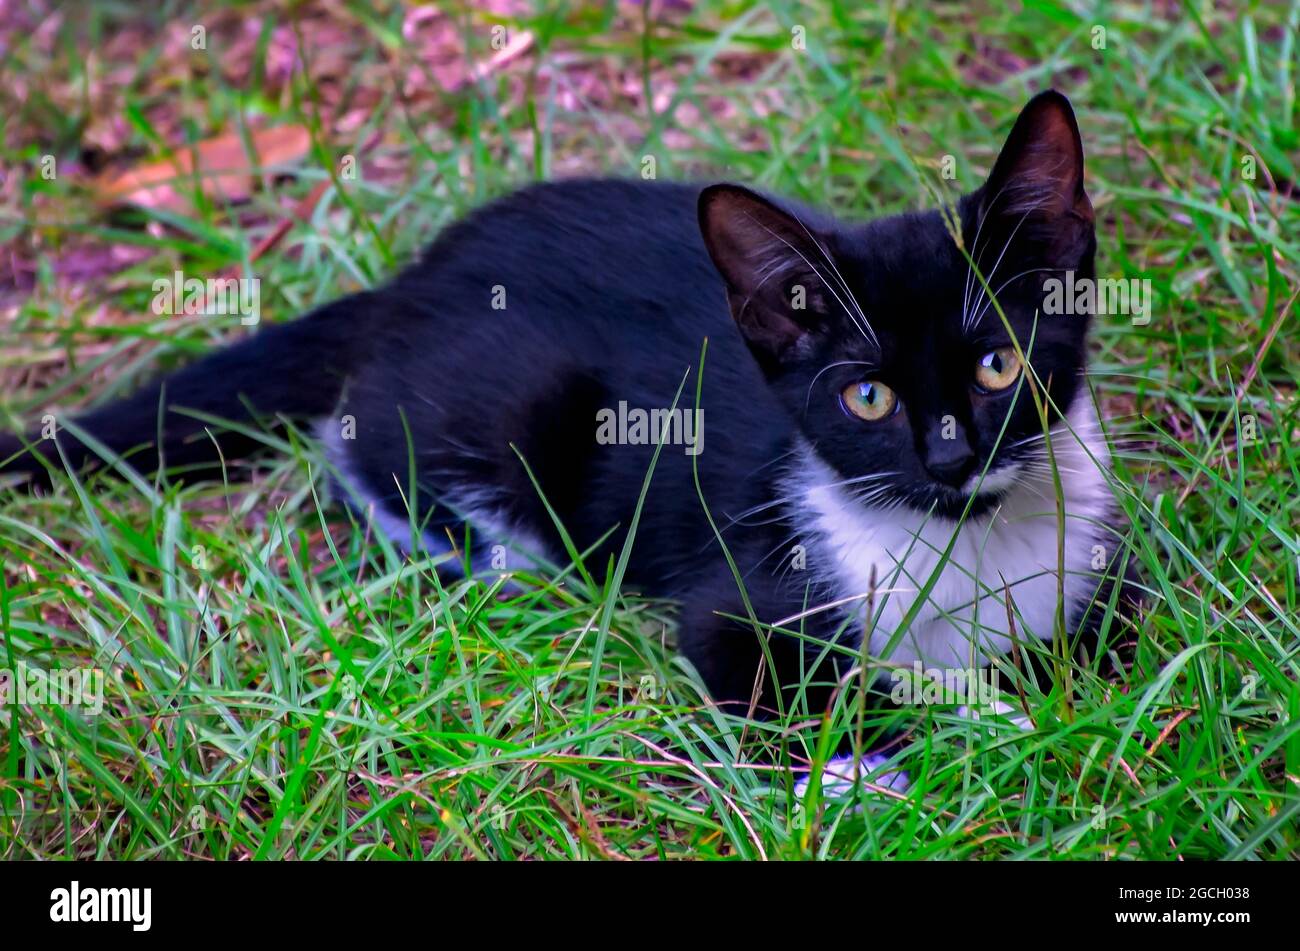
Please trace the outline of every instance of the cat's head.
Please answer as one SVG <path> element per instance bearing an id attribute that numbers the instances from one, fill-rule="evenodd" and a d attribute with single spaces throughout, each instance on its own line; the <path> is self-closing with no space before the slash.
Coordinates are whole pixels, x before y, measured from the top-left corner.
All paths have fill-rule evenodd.
<path id="1" fill-rule="evenodd" d="M 1043 315 L 1044 280 L 1092 279 L 1095 244 L 1092 208 L 1084 189 L 1082 144 L 1072 109 L 1063 95 L 1046 91 L 1032 99 L 1020 114 L 985 184 L 961 199 L 949 214 L 984 280 L 972 270 L 939 211 L 905 214 L 854 226 L 841 225 L 775 203 L 740 186 L 714 185 L 700 193 L 700 220 L 705 243 L 726 284 L 733 317 L 752 354 L 818 454 L 877 504 L 900 502 L 948 519 L 959 516 L 973 496 L 971 515 L 986 511 L 1015 483 L 1027 454 L 1041 449 L 1043 424 L 1015 344 L 1028 360 L 1050 424 L 1079 400 L 1086 357 L 1087 315 Z M 993 290 L 1008 322 L 990 305 L 984 283 Z"/>

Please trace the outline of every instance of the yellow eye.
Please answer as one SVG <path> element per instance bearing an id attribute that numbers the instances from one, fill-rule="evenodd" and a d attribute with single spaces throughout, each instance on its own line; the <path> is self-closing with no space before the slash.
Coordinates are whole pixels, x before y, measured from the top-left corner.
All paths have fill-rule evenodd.
<path id="1" fill-rule="evenodd" d="M 848 385 L 842 391 L 841 396 L 844 407 L 855 416 L 868 421 L 878 421 L 890 415 L 897 405 L 897 399 L 893 390 L 878 381 L 863 381 Z"/>
<path id="2" fill-rule="evenodd" d="M 1014 348 L 1004 347 L 985 354 L 979 360 L 975 369 L 975 378 L 978 385 L 986 391 L 997 391 L 1005 389 L 1014 384 L 1020 374 L 1021 364 Z"/>

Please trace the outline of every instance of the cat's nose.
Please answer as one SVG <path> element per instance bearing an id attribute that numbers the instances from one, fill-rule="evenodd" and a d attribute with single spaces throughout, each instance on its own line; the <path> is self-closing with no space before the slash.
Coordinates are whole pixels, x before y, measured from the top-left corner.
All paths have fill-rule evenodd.
<path id="1" fill-rule="evenodd" d="M 975 468 L 975 455 L 968 450 L 926 460 L 926 468 L 932 477 L 941 482 L 954 488 L 959 488 L 964 484 Z"/>

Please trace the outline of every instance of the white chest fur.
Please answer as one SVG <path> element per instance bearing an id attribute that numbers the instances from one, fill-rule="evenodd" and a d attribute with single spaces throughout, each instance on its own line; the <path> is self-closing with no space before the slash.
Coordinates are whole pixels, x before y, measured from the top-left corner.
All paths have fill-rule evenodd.
<path id="1" fill-rule="evenodd" d="M 795 477 L 801 486 L 795 524 L 809 538 L 807 568 L 836 593 L 836 602 L 855 605 L 870 630 L 870 654 L 893 663 L 921 663 L 964 668 L 981 665 L 986 657 L 1008 649 L 1010 628 L 1004 593 L 1009 590 L 1016 638 L 1052 639 L 1063 577 L 1066 632 L 1098 584 L 1098 558 L 1108 561 L 1116 545 L 1104 522 L 1113 505 L 1108 482 L 1109 454 L 1093 407 L 1085 392 L 1065 420 L 1053 426 L 1051 440 L 1061 484 L 1064 533 L 1059 530 L 1057 492 L 1051 474 L 1037 466 L 1026 470 L 992 512 L 960 524 L 901 507 L 881 508 L 852 501 L 834 472 L 809 449 Z M 874 624 L 866 619 L 868 601 L 874 602 Z M 916 608 L 910 624 L 902 630 L 903 621 Z"/>

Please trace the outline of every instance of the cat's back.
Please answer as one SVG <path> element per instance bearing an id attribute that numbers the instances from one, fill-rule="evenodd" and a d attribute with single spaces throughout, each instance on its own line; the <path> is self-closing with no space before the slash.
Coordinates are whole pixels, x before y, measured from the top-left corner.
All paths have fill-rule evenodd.
<path id="1" fill-rule="evenodd" d="M 534 253 L 541 246 L 550 252 L 553 264 L 563 255 L 639 256 L 648 253 L 705 252 L 698 228 L 697 203 L 701 185 L 611 178 L 576 178 L 530 184 L 478 207 L 444 229 L 426 251 L 421 260 L 431 263 L 452 262 L 471 252 L 492 249 L 501 259 L 510 260 L 518 253 Z M 566 242 L 561 248 L 552 243 L 559 238 Z"/>
<path id="2" fill-rule="evenodd" d="M 724 327 L 728 321 L 722 284 L 707 255 L 698 227 L 697 202 L 701 185 L 614 179 L 573 179 L 530 185 L 483 205 L 444 229 L 413 266 L 399 277 L 396 285 L 411 296 L 438 302 L 440 309 L 453 308 L 465 316 L 484 315 L 544 320 L 550 327 L 573 320 L 588 326 L 606 324 L 612 328 L 653 321 L 660 333 L 696 325 L 713 314 Z"/>

